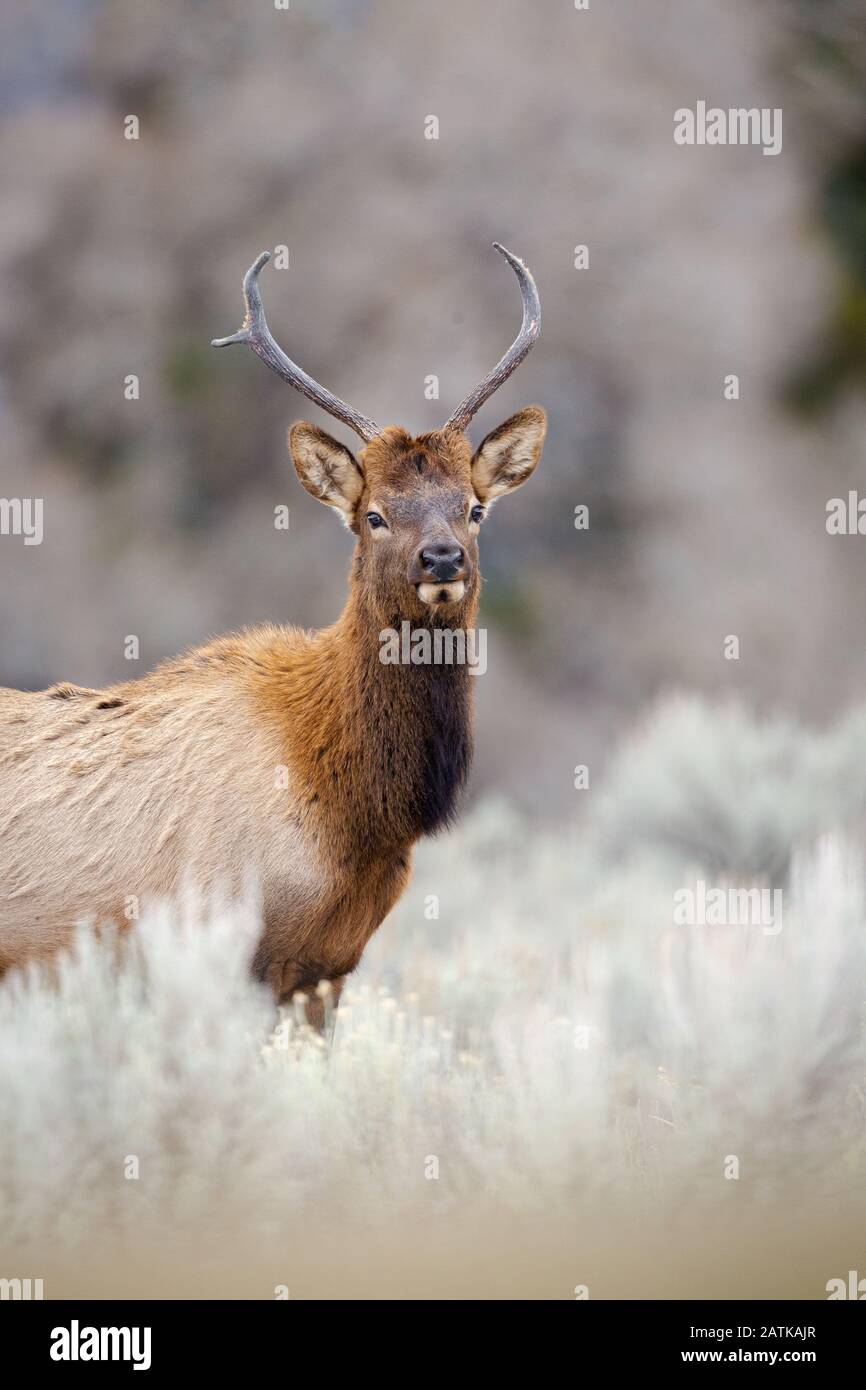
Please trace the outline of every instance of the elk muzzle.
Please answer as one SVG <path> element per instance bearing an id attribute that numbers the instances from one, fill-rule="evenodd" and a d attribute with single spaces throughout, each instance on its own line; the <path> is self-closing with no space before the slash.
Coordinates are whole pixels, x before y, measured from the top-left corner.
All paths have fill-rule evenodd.
<path id="1" fill-rule="evenodd" d="M 464 548 L 453 541 L 424 542 L 417 552 L 408 578 L 415 586 L 420 600 L 426 604 L 431 605 L 459 602 L 463 598 L 472 567 Z"/>

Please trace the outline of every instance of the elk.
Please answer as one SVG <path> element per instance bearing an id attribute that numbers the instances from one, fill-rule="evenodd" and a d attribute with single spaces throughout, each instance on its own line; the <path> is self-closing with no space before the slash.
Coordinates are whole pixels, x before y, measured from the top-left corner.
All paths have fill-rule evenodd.
<path id="1" fill-rule="evenodd" d="M 295 422 L 288 434 L 289 449 L 300 483 L 313 497 L 335 510 L 355 536 L 347 603 L 334 625 L 314 633 L 268 624 L 215 640 L 163 664 L 141 678 L 94 690 L 62 682 L 40 692 L 0 691 L 0 971 L 54 954 L 69 943 L 76 921 L 128 923 L 128 901 L 171 897 L 191 882 L 204 892 L 239 891 L 253 873 L 261 906 L 262 929 L 251 967 L 281 1000 L 330 981 L 334 995 L 408 882 L 413 844 L 451 823 L 472 755 L 472 680 L 465 665 L 384 664 L 380 657 L 380 633 L 404 623 L 473 630 L 479 594 L 478 531 L 494 500 L 527 482 L 539 461 L 547 422 L 535 405 L 510 416 L 472 451 L 465 432 L 475 413 L 525 358 L 540 332 L 540 303 L 534 280 L 522 261 L 494 242 L 517 276 L 524 308 L 519 335 L 492 371 L 464 398 L 441 429 L 414 437 L 398 426 L 381 428 L 317 383 L 282 351 L 267 328 L 258 278 L 271 253 L 261 253 L 243 279 L 245 315 L 240 331 L 212 345 L 246 344 L 283 380 L 361 436 L 358 456 L 313 423 Z"/>

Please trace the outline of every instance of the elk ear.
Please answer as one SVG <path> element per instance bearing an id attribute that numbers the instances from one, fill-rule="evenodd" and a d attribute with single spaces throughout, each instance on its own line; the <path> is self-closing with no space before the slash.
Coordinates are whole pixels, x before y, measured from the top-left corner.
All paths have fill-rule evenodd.
<path id="1" fill-rule="evenodd" d="M 363 491 L 364 479 L 361 469 L 350 450 L 318 427 L 308 422 L 298 422 L 291 427 L 288 438 L 289 448 L 299 480 L 305 489 L 319 500 L 339 510 L 347 524 L 351 526 L 357 504 Z"/>
<path id="2" fill-rule="evenodd" d="M 488 502 L 522 485 L 534 472 L 541 455 L 546 429 L 546 414 L 540 407 L 530 406 L 516 413 L 487 435 L 475 453 L 472 463 L 472 480 L 475 493 L 481 501 Z"/>

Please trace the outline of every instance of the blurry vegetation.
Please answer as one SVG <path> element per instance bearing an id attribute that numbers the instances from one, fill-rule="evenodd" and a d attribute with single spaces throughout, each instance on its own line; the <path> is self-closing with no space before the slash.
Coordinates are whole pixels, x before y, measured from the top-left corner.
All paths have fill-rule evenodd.
<path id="1" fill-rule="evenodd" d="M 200 341 L 175 340 L 163 363 L 163 377 L 167 387 L 175 399 L 182 403 L 196 401 L 213 386 L 215 379 L 215 360 L 213 350 L 208 346 L 203 346 Z"/>
<path id="2" fill-rule="evenodd" d="M 820 228 L 838 268 L 824 328 L 817 344 L 785 382 L 783 396 L 789 406 L 809 416 L 827 410 L 845 387 L 866 388 L 866 12 L 860 0 L 791 0 L 790 8 L 795 20 L 798 60 L 795 69 L 800 95 L 806 104 L 799 117 L 808 121 L 819 169 L 816 208 Z"/>
<path id="3" fill-rule="evenodd" d="M 538 628 L 538 615 L 526 584 L 501 574 L 490 577 L 489 566 L 482 598 L 481 622 L 489 621 L 501 627 L 508 636 L 516 640 L 529 641 Z"/>
<path id="4" fill-rule="evenodd" d="M 785 398 L 789 405 L 808 414 L 827 408 L 843 386 L 866 387 L 866 148 L 865 144 L 830 173 L 819 195 L 819 213 L 821 225 L 839 263 L 835 299 L 821 343 L 814 355 L 793 374 L 785 388 Z"/>
<path id="5" fill-rule="evenodd" d="M 861 1025 L 866 979 L 863 865 L 841 831 L 863 807 L 864 778 L 852 795 L 851 767 L 866 768 L 866 718 L 830 733 L 818 788 L 807 763 L 819 740 L 801 725 L 759 725 L 746 711 L 693 704 L 658 710 L 650 728 L 632 739 L 604 785 L 603 841 L 595 843 L 571 821 L 548 828 L 488 801 L 457 832 L 420 845 L 411 887 L 369 944 L 359 971 L 348 981 L 328 1048 L 291 1005 L 277 1013 L 246 967 L 261 923 L 241 904 L 208 917 L 199 903 L 143 905 L 118 958 L 88 933 L 54 980 L 37 974 L 0 983 L 0 1227 L 10 1268 L 39 1269 L 54 1296 L 259 1297 L 283 1281 L 295 1297 L 570 1297 L 577 1277 L 598 1297 L 823 1297 L 828 1274 L 855 1267 L 866 1218 L 866 1156 L 862 1099 L 866 1037 Z M 733 899 L 730 921 L 674 923 L 673 903 L 710 871 L 752 898 Z M 118 1157 L 133 1148 L 148 1180 L 119 1186 Z M 736 1185 L 719 1178 L 734 1135 L 744 1164 Z M 781 864 L 790 864 L 781 907 L 772 896 Z M 430 1154 L 442 1160 L 428 1183 Z"/>

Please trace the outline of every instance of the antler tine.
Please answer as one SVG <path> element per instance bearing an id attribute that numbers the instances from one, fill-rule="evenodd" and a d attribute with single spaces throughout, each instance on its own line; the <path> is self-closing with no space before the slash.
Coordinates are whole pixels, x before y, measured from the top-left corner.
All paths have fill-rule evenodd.
<path id="1" fill-rule="evenodd" d="M 479 408 L 507 379 L 526 356 L 539 336 L 541 324 L 541 309 L 537 286 L 525 263 L 497 242 L 493 242 L 494 248 L 502 254 L 515 272 L 520 287 L 523 309 L 521 328 L 516 339 L 498 363 L 474 390 L 463 399 L 449 419 L 445 427 L 463 432 Z"/>
<path id="2" fill-rule="evenodd" d="M 245 316 L 239 331 L 225 338 L 212 340 L 212 346 L 221 347 L 237 343 L 246 343 L 275 372 L 286 382 L 334 417 L 347 425 L 363 439 L 368 442 L 380 432 L 375 422 L 357 411 L 318 383 L 286 355 L 273 338 L 267 325 L 257 277 L 272 254 L 265 250 L 246 272 L 243 282 Z"/>

